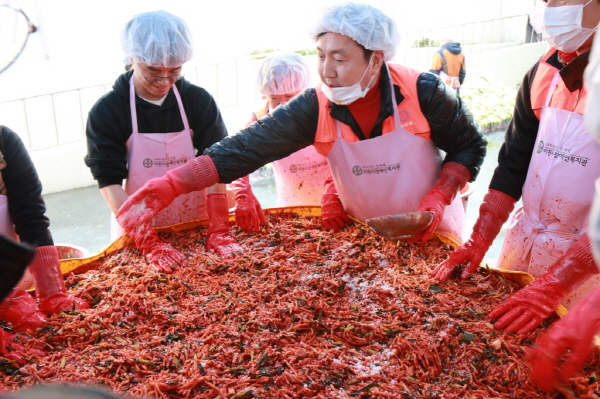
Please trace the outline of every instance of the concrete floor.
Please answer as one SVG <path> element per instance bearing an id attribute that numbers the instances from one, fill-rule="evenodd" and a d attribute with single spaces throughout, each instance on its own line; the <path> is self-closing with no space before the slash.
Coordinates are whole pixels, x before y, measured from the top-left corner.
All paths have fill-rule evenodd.
<path id="1" fill-rule="evenodd" d="M 110 211 L 103 199 L 96 185 L 78 189 L 46 195 L 47 214 L 51 221 L 51 229 L 55 243 L 69 244 L 81 246 L 93 253 L 102 249 L 110 243 Z M 488 145 L 488 153 L 485 160 L 478 178 L 473 184 L 473 193 L 469 198 L 467 209 L 467 225 L 470 229 L 477 219 L 478 210 L 484 196 L 487 191 L 487 187 L 497 163 L 497 155 L 504 138 L 504 131 L 487 133 Z M 264 179 L 256 184 L 253 183 L 253 189 L 263 208 L 275 207 L 276 201 L 276 196 L 272 179 Z M 505 232 L 504 228 L 488 252 L 487 257 L 490 261 L 497 258 L 500 251 Z"/>

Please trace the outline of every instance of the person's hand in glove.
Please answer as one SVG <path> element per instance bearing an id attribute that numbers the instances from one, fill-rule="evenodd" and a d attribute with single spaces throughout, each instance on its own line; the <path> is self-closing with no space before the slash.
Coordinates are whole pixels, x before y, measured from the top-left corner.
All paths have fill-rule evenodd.
<path id="1" fill-rule="evenodd" d="M 461 164 L 454 162 L 446 162 L 443 166 L 436 182 L 432 189 L 422 199 L 417 211 L 422 212 L 430 211 L 434 213 L 433 219 L 426 231 L 410 240 L 410 242 L 418 242 L 416 241 L 426 242 L 431 236 L 439 224 L 443 217 L 445 208 L 452 202 L 461 189 L 471 178 L 471 174 L 467 167 Z"/>
<path id="2" fill-rule="evenodd" d="M 594 347 L 594 337 L 600 330 L 600 287 L 588 293 L 576 304 L 565 317 L 553 324 L 549 330 L 538 338 L 534 346 L 527 355 L 532 367 L 531 382 L 536 386 L 549 392 L 553 391 L 556 383 L 565 382 L 580 370 Z"/>
<path id="3" fill-rule="evenodd" d="M 532 331 L 557 308 L 563 298 L 576 289 L 588 279 L 599 272 L 592 255 L 588 236 L 585 235 L 569 247 L 571 248 L 539 278 L 520 290 L 494 309 L 489 315 L 489 319 L 498 319 L 493 326 L 497 329 L 504 329 L 506 333 L 515 332 L 522 334 Z"/>
<path id="4" fill-rule="evenodd" d="M 6 298 L 0 304 L 0 319 L 11 323 L 13 330 L 19 332 L 29 330 L 34 330 L 42 326 L 45 321 L 45 316 L 39 309 L 38 305 L 34 297 L 24 290 L 20 288 L 13 288 Z"/>
<path id="5" fill-rule="evenodd" d="M 24 336 L 17 334 L 12 334 L 0 329 L 0 356 L 13 360 L 20 364 L 25 364 L 25 359 L 29 359 L 32 356 L 41 357 L 45 355 L 45 352 L 40 348 L 27 348 L 20 343 Z"/>
<path id="6" fill-rule="evenodd" d="M 57 248 L 52 245 L 46 246 L 38 247 L 33 261 L 29 264 L 29 269 L 34 277 L 34 281 L 36 296 L 39 302 L 39 308 L 44 312 L 48 314 L 54 314 L 65 310 L 86 309 L 90 308 L 89 304 L 84 300 L 73 296 L 67 293 L 64 280 L 60 269 L 60 265 Z"/>
<path id="7" fill-rule="evenodd" d="M 243 232 L 260 232 L 260 225 L 265 223 L 265 217 L 259 202 L 252 191 L 249 176 L 245 176 L 230 183 L 230 186 L 234 194 L 236 204 L 235 211 L 235 215 L 236 221 Z"/>
<path id="8" fill-rule="evenodd" d="M 231 258 L 235 252 L 241 252 L 241 248 L 230 235 L 228 221 L 229 217 L 227 196 L 223 193 L 212 193 L 207 195 L 207 209 L 209 217 L 209 237 L 207 243 L 207 249 L 215 251 L 225 258 Z"/>
<path id="9" fill-rule="evenodd" d="M 321 213 L 322 223 L 325 229 L 332 230 L 338 232 L 349 222 L 349 218 L 344 211 L 343 206 L 338 196 L 337 191 L 332 177 L 330 174 L 324 184 L 324 190 L 321 203 Z"/>
<path id="10" fill-rule="evenodd" d="M 485 254 L 490 247 L 514 208 L 515 200 L 511 197 L 501 192 L 494 190 L 489 190 L 484 198 L 479 210 L 479 216 L 474 226 L 470 239 L 460 247 L 452 252 L 450 257 L 436 267 L 430 274 L 432 278 L 442 281 L 448 278 L 457 266 L 464 264 L 466 265 L 461 274 L 461 279 L 467 279 L 474 273 L 479 266 Z"/>
<path id="11" fill-rule="evenodd" d="M 158 272 L 170 274 L 176 269 L 184 264 L 185 256 L 178 251 L 169 244 L 165 243 L 160 240 L 154 227 L 148 224 L 144 224 L 139 227 L 136 235 L 133 237 L 135 245 L 144 255 L 149 263 L 155 267 Z"/>
<path id="12" fill-rule="evenodd" d="M 218 175 L 214 164 L 209 156 L 199 156 L 183 165 L 167 172 L 164 176 L 147 181 L 144 185 L 129 197 L 121 207 L 117 215 L 117 221 L 129 236 L 138 242 L 137 236 L 149 232 L 143 225 L 149 223 L 152 218 L 171 203 L 178 196 L 203 189 L 218 183 Z"/>

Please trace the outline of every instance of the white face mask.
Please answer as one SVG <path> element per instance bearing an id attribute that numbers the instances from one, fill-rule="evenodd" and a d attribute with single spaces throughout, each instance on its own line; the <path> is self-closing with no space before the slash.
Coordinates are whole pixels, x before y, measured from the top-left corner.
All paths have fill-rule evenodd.
<path id="1" fill-rule="evenodd" d="M 321 89 L 327 98 L 332 102 L 339 105 L 347 105 L 361 98 L 364 98 L 370 89 L 370 86 L 376 74 L 371 79 L 364 90 L 361 89 L 360 83 L 366 74 L 372 59 L 372 56 L 367 66 L 367 68 L 358 82 L 350 86 L 344 87 L 337 87 L 331 88 L 325 84 L 321 84 Z"/>
<path id="2" fill-rule="evenodd" d="M 576 51 L 594 33 L 596 29 L 582 28 L 583 8 L 593 0 L 589 0 L 585 5 L 572 5 L 553 7 L 545 7 L 544 12 L 542 29 L 544 38 L 552 47 L 565 52 L 571 53 Z"/>

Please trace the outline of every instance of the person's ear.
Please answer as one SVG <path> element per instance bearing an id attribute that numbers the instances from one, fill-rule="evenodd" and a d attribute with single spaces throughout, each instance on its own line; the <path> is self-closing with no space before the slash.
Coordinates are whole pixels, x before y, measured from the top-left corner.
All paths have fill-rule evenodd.
<path id="1" fill-rule="evenodd" d="M 372 62 L 374 69 L 379 70 L 382 66 L 384 62 L 383 51 L 379 50 L 375 50 L 372 56 L 373 57 Z"/>

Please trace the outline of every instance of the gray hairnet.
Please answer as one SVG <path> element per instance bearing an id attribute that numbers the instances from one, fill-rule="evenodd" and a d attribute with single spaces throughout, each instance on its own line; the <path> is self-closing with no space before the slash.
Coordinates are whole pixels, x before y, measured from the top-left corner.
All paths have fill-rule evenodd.
<path id="1" fill-rule="evenodd" d="M 304 59 L 300 54 L 294 53 L 281 53 L 272 55 L 264 60 L 258 72 L 257 81 L 257 88 L 260 93 L 264 95 L 277 95 L 286 94 L 303 90 L 309 86 L 309 71 L 306 63 Z"/>
<path id="2" fill-rule="evenodd" d="M 399 34 L 394 21 L 378 9 L 369 5 L 353 3 L 346 3 L 341 5 L 326 8 L 320 20 L 312 32 L 313 39 L 317 40 L 317 36 L 323 33 L 330 32 L 338 33 L 349 37 L 361 45 L 368 50 L 379 50 L 383 51 L 384 57 L 384 61 L 389 61 L 395 54 L 399 39 Z"/>
<path id="3" fill-rule="evenodd" d="M 125 54 L 136 62 L 158 67 L 175 67 L 180 66 L 192 58 L 193 52 L 191 35 L 184 20 L 165 11 L 154 11 L 139 14 L 133 17 L 127 24 L 122 33 L 122 46 Z"/>

